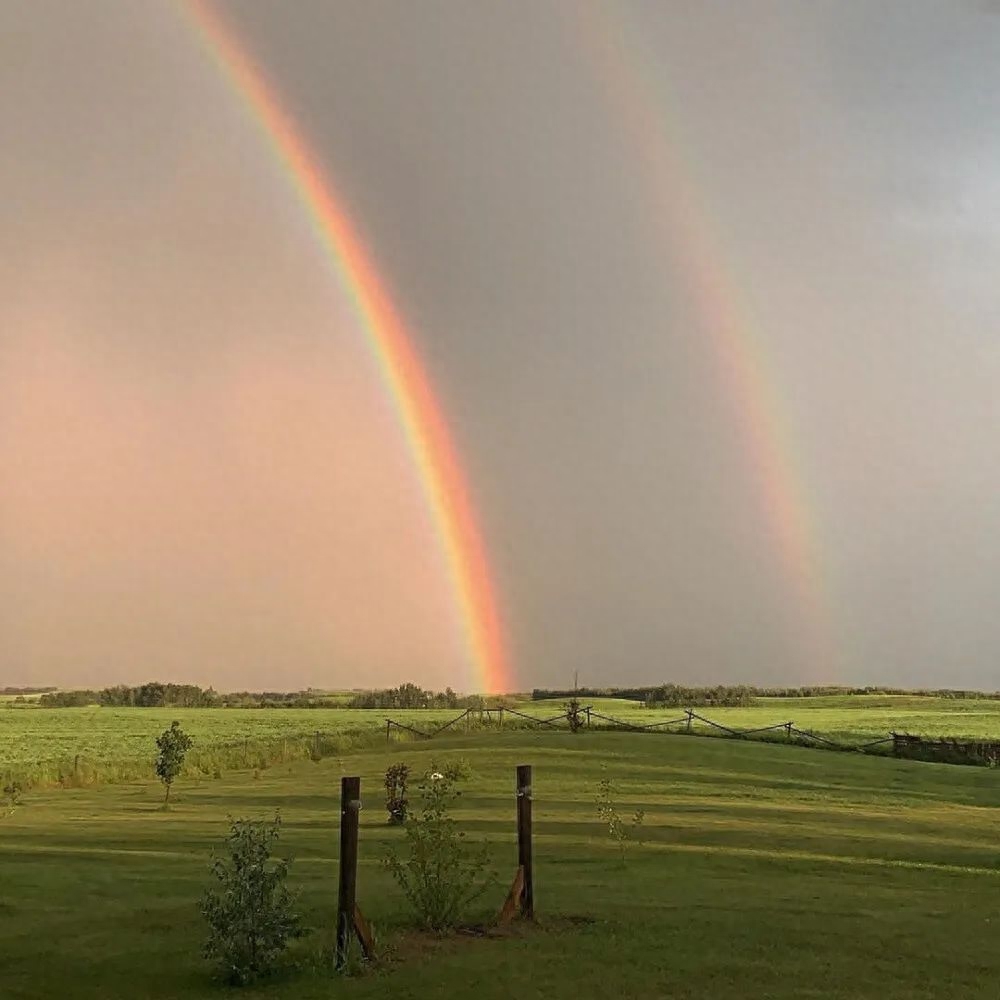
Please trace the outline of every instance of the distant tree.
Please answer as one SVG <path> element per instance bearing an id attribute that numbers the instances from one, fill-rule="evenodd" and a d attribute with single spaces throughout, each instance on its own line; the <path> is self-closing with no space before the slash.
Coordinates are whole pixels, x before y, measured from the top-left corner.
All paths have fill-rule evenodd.
<path id="1" fill-rule="evenodd" d="M 157 682 L 149 682 L 142 685 L 137 689 L 134 702 L 137 707 L 162 707 L 165 703 L 165 695 L 166 687 L 163 683 Z"/>
<path id="2" fill-rule="evenodd" d="M 192 744 L 192 738 L 180 728 L 179 722 L 175 720 L 168 729 L 155 739 L 158 751 L 156 763 L 156 773 L 166 788 L 164 804 L 168 804 L 171 785 L 181 769 L 187 752 Z"/>

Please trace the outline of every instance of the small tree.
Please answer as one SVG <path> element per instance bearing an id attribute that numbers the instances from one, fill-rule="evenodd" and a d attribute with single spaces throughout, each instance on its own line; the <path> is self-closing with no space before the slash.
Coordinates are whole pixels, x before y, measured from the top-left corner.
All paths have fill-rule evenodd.
<path id="1" fill-rule="evenodd" d="M 390 823 L 396 825 L 404 823 L 407 816 L 408 806 L 407 791 L 409 768 L 405 763 L 396 763 L 387 769 L 385 775 L 386 805 Z"/>
<path id="2" fill-rule="evenodd" d="M 20 799 L 22 788 L 19 782 L 12 780 L 4 786 L 2 797 L 0 797 L 0 815 L 5 817 L 12 814 L 20 803 Z"/>
<path id="3" fill-rule="evenodd" d="M 580 700 L 574 695 L 566 705 L 566 716 L 571 733 L 578 733 L 582 728 L 584 724 L 584 717 L 582 713 Z"/>
<path id="4" fill-rule="evenodd" d="M 155 739 L 158 751 L 156 763 L 156 773 L 166 788 L 164 804 L 168 804 L 171 785 L 182 768 L 186 754 L 192 744 L 192 738 L 180 728 L 179 722 L 175 720 L 168 729 Z"/>
<path id="5" fill-rule="evenodd" d="M 290 861 L 282 859 L 271 862 L 271 847 L 279 836 L 280 818 L 277 814 L 272 822 L 232 820 L 226 843 L 228 858 L 215 858 L 211 871 L 220 884 L 219 891 L 207 890 L 200 909 L 211 929 L 205 947 L 206 958 L 219 960 L 230 983 L 245 984 L 271 969 L 290 938 L 299 934 L 299 918 L 292 910 L 293 898 L 285 884 Z"/>
<path id="6" fill-rule="evenodd" d="M 464 908 L 488 888 L 496 876 L 487 872 L 487 848 L 485 844 L 474 850 L 469 848 L 450 813 L 451 807 L 462 793 L 456 787 L 462 772 L 460 765 L 452 765 L 439 771 L 432 765 L 432 770 L 425 775 L 419 786 L 422 806 L 419 814 L 410 818 L 405 829 L 410 856 L 403 861 L 392 851 L 386 856 L 385 863 L 415 910 L 421 925 L 432 930 L 443 930 L 455 926 Z"/>
<path id="7" fill-rule="evenodd" d="M 626 849 L 631 838 L 629 827 L 621 816 L 616 805 L 617 790 L 612 780 L 606 776 L 599 781 L 596 799 L 598 815 L 607 826 L 609 836 L 618 846 L 623 866 L 624 865 Z M 641 832 L 645 814 L 642 809 L 636 809 L 631 819 L 632 831 L 638 836 Z"/>

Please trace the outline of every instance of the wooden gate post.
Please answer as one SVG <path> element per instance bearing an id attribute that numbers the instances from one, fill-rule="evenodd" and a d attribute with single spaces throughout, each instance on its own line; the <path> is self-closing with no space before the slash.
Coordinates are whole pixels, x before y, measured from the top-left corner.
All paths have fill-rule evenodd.
<path id="1" fill-rule="evenodd" d="M 532 826 L 532 769 L 530 765 L 518 765 L 516 775 L 518 850 L 518 863 L 523 872 L 523 891 L 521 897 L 521 915 L 529 919 L 533 919 Z"/>
<path id="2" fill-rule="evenodd" d="M 360 777 L 341 777 L 341 809 L 338 908 L 336 940 L 336 965 L 338 969 L 343 967 L 346 961 L 349 940 L 355 928 L 358 836 L 360 803 Z"/>

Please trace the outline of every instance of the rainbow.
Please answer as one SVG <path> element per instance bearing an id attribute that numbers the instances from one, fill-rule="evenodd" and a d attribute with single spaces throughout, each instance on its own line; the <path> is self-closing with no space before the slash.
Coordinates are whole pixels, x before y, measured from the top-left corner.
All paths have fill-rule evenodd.
<path id="1" fill-rule="evenodd" d="M 725 242 L 706 198 L 681 128 L 683 117 L 676 108 L 662 108 L 663 89 L 654 78 L 654 64 L 639 26 L 628 23 L 626 5 L 597 2 L 576 4 L 571 28 L 612 106 L 611 111 L 625 127 L 647 171 L 654 204 L 652 214 L 685 270 L 699 326 L 709 336 L 723 392 L 733 409 L 764 518 L 785 575 L 799 609 L 791 628 L 798 652 L 812 676 L 827 678 L 836 667 L 831 635 L 829 604 L 815 528 L 809 513 L 813 505 L 805 487 L 802 465 L 789 415 L 762 338 L 757 334 L 751 309 L 739 295 L 739 284 L 726 265 Z"/>
<path id="2" fill-rule="evenodd" d="M 350 218 L 345 203 L 283 107 L 275 91 L 232 29 L 224 22 L 208 0 L 181 0 L 181 7 L 222 76 L 243 104 L 283 169 L 331 266 L 349 295 L 382 378 L 394 405 L 438 534 L 457 603 L 478 688 L 491 693 L 511 690 L 514 681 L 506 656 L 492 576 L 465 475 L 440 406 L 408 332 Z"/>

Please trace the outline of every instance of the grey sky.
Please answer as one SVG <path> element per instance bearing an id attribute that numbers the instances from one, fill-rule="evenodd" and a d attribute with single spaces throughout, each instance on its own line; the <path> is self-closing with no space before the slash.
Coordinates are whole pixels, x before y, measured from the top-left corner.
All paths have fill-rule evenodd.
<path id="1" fill-rule="evenodd" d="M 425 358 L 465 460 L 494 568 L 512 655 L 522 686 L 643 681 L 845 682 L 1000 687 L 1000 466 L 997 449 L 1000 377 L 1000 18 L 988 4 L 944 2 L 757 2 L 510 3 L 249 1 L 223 6 L 345 197 Z M 97 683 L 171 676 L 231 687 L 357 686 L 401 680 L 471 688 L 452 598 L 416 479 L 360 328 L 276 162 L 172 2 L 0 0 L 0 683 Z M 799 641 L 805 603 L 784 564 L 691 282 L 696 268 L 661 208 L 695 191 L 706 245 L 782 404 L 797 452 L 788 465 L 808 507 L 828 648 L 819 666 Z M 597 29 L 619 49 L 620 88 L 595 62 L 587 40 Z M 656 169 L 657 147 L 683 166 L 683 184 Z"/>

